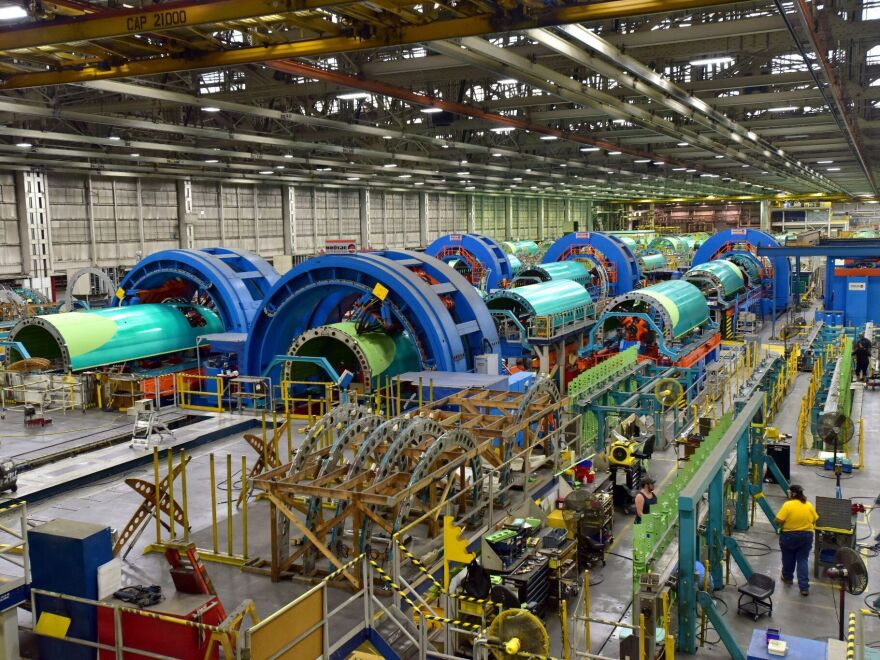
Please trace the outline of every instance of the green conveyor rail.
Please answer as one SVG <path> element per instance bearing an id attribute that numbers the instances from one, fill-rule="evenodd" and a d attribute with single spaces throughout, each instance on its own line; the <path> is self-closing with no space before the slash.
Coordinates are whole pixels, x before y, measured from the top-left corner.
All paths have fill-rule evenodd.
<path id="1" fill-rule="evenodd" d="M 850 417 L 852 410 L 852 393 L 851 389 L 852 377 L 852 361 L 853 341 L 850 337 L 846 337 L 843 351 L 841 356 L 842 360 L 839 378 L 839 387 L 838 412 Z M 857 420 L 853 420 L 854 425 Z"/>
<path id="2" fill-rule="evenodd" d="M 701 467 L 730 426 L 733 420 L 733 413 L 729 412 L 719 419 L 716 425 L 690 458 L 676 474 L 670 483 L 659 487 L 658 504 L 651 507 L 651 512 L 643 517 L 642 524 L 633 527 L 633 581 L 634 589 L 638 588 L 640 578 L 647 570 L 648 557 L 657 557 L 678 536 L 664 533 L 676 525 L 678 518 L 678 496 Z"/>

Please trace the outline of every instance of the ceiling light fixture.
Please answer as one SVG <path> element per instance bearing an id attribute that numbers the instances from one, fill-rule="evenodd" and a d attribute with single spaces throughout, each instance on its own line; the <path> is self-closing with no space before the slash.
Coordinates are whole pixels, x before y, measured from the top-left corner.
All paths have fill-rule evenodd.
<path id="1" fill-rule="evenodd" d="M 728 56 L 719 56 L 721 57 L 707 58 L 694 60 L 690 61 L 690 65 L 695 66 L 708 66 L 718 64 L 730 63 L 735 61 L 735 58 Z"/>
<path id="2" fill-rule="evenodd" d="M 336 98 L 340 100 L 354 100 L 366 98 L 370 98 L 372 94 L 365 92 L 351 92 L 337 95 Z"/>
<path id="3" fill-rule="evenodd" d="M 499 84 L 505 85 L 518 84 L 519 80 L 511 78 L 506 78 L 498 81 L 498 85 Z"/>
<path id="4" fill-rule="evenodd" d="M 30 148 L 34 145 L 31 143 L 24 141 L 22 142 L 16 143 L 16 147 L 24 149 Z"/>
<path id="5" fill-rule="evenodd" d="M 584 147 L 580 148 L 580 151 L 585 153 L 592 152 L 596 152 L 602 150 L 598 147 Z"/>
<path id="6" fill-rule="evenodd" d="M 264 175 L 269 175 L 274 174 L 274 171 L 272 170 L 262 170 L 264 171 L 260 171 L 259 174 Z"/>
<path id="7" fill-rule="evenodd" d="M 396 168 L 398 164 L 394 163 L 385 163 L 387 164 L 383 164 L 383 168 L 389 169 L 392 168 Z"/>
<path id="8" fill-rule="evenodd" d="M 419 111 L 425 114 L 434 114 L 443 112 L 443 108 L 431 107 L 425 107 L 427 108 L 423 108 Z"/>
<path id="9" fill-rule="evenodd" d="M 609 156 L 616 156 L 621 154 L 623 152 L 619 151 L 611 151 L 607 152 L 608 157 Z"/>
<path id="10" fill-rule="evenodd" d="M 795 111 L 799 109 L 798 107 L 794 106 L 781 106 L 783 107 L 768 108 L 768 112 L 774 113 L 779 112 L 786 112 Z"/>
<path id="11" fill-rule="evenodd" d="M 5 6 L 0 8 L 0 21 L 14 20 L 17 19 L 27 17 L 28 15 L 27 11 L 23 8 L 18 6 Z"/>
<path id="12" fill-rule="evenodd" d="M 203 112 L 213 113 L 220 112 L 220 108 L 212 106 L 206 106 L 201 108 Z"/>
<path id="13" fill-rule="evenodd" d="M 558 139 L 558 137 L 553 135 L 544 135 L 540 137 L 541 140 L 548 141 L 554 141 Z"/>

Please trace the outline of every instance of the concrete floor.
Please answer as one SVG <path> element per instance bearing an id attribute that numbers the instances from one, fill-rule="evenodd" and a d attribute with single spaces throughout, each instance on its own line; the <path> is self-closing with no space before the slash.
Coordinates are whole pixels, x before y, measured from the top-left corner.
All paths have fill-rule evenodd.
<path id="1" fill-rule="evenodd" d="M 226 454 L 232 455 L 233 498 L 238 498 L 242 454 L 251 465 L 256 456 L 239 433 L 194 449 L 188 473 L 189 515 L 195 537 L 203 548 L 211 545 L 210 522 L 209 453 L 216 455 L 219 551 L 226 549 Z M 142 499 L 122 481 L 128 476 L 152 480 L 152 467 L 140 468 L 28 507 L 33 524 L 59 517 L 104 523 L 120 530 Z M 773 619 L 762 619 L 756 626 L 780 628 L 785 633 L 818 639 L 837 636 L 836 595 L 827 584 L 815 583 L 808 598 L 801 597 L 795 588 L 778 584 Z M 615 521 L 615 541 L 606 566 L 591 572 L 591 611 L 594 615 L 608 619 L 629 621 L 631 616 L 631 517 L 618 515 Z M 247 597 L 254 600 L 262 616 L 291 601 L 307 589 L 306 585 L 290 582 L 273 583 L 267 578 L 245 573 L 235 567 L 210 563 L 209 572 L 228 611 Z M 880 428 L 880 392 L 867 391 L 864 398 L 866 468 L 847 477 L 843 484 L 843 496 L 857 498 L 868 507 L 880 491 L 880 455 L 875 430 Z M 160 584 L 167 589 L 172 588 L 165 561 L 158 555 L 141 555 L 143 548 L 155 537 L 154 526 L 148 526 L 124 562 L 124 583 Z M 754 528 L 737 537 L 770 546 L 766 551 L 748 550 L 755 570 L 778 578 L 780 558 L 775 534 L 758 511 Z M 733 583 L 717 594 L 730 610 L 725 618 L 744 650 L 756 625 L 751 619 L 735 616 L 736 584 L 744 579 L 734 568 L 732 575 Z M 249 555 L 268 557 L 267 507 L 258 502 L 249 508 Z M 834 496 L 834 483 L 827 473 L 812 467 L 792 465 L 792 480 L 802 484 L 811 500 L 818 495 Z M 783 433 L 793 433 L 808 377 L 802 373 L 774 422 Z M 617 634 L 607 626 L 592 625 L 590 651 L 615 658 L 618 652 Z M 650 467 L 661 489 L 674 473 L 675 460 L 671 450 L 656 453 Z M 880 559 L 867 559 L 871 581 L 868 592 L 880 590 Z M 561 654 L 558 620 L 551 616 L 547 626 L 554 644 L 551 653 Z M 728 657 L 722 646 L 708 644 L 696 653 L 701 657 Z M 775 511 L 782 502 L 783 496 L 777 487 L 767 486 L 767 497 Z M 233 517 L 235 552 L 240 552 L 241 515 L 236 511 Z M 865 628 L 869 641 L 880 640 L 880 626 L 876 619 Z M 571 638 L 576 649 L 585 650 L 583 629 L 573 629 Z M 858 537 L 865 542 L 876 533 L 861 519 Z M 862 597 L 849 597 L 846 608 L 851 611 L 862 605 Z M 341 623 L 339 635 L 349 631 Z M 295 444 L 303 437 L 294 433 Z M 709 632 L 710 643 L 718 636 Z M 360 614 L 352 609 L 352 619 Z M 337 592 L 334 601 L 344 596 Z"/>

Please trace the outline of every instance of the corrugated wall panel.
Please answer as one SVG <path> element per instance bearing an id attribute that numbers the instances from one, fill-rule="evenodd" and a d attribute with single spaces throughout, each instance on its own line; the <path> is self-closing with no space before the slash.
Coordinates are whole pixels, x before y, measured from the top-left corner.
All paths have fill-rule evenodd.
<path id="1" fill-rule="evenodd" d="M 145 240 L 148 254 L 163 249 L 173 249 L 179 247 L 177 208 L 177 196 L 176 181 L 161 181 L 144 178 L 141 182 Z"/>
<path id="2" fill-rule="evenodd" d="M 89 245 L 90 241 L 87 210 L 86 181 L 85 177 L 72 175 L 48 174 L 47 187 L 50 207 L 49 212 L 53 245 L 53 256 L 56 272 L 62 272 L 68 269 L 90 265 Z"/>
<path id="3" fill-rule="evenodd" d="M 313 189 L 304 187 L 298 187 L 295 192 L 296 232 L 295 240 L 297 248 L 297 254 L 305 255 L 317 253 L 313 204 L 314 200 Z"/>
<path id="4" fill-rule="evenodd" d="M 259 253 L 264 256 L 275 256 L 284 252 L 282 225 L 282 191 L 280 187 L 259 187 L 257 191 L 257 203 L 259 222 L 260 248 Z"/>
<path id="5" fill-rule="evenodd" d="M 195 217 L 194 228 L 194 244 L 196 248 L 211 247 L 221 245 L 220 208 L 220 198 L 218 184 L 211 182 L 204 182 L 192 181 L 192 193 L 193 213 Z"/>
<path id="6" fill-rule="evenodd" d="M 16 275 L 21 274 L 22 268 L 19 229 L 15 193 L 14 177 L 10 174 L 0 174 L 0 275 Z"/>

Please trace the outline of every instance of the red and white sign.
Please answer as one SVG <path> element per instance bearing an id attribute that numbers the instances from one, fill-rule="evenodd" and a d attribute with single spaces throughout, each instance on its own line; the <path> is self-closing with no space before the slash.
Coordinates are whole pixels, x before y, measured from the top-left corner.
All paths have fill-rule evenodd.
<path id="1" fill-rule="evenodd" d="M 450 234 L 448 239 L 452 242 L 461 242 L 462 240 L 462 235 L 458 234 Z"/>
<path id="2" fill-rule="evenodd" d="M 357 241 L 354 239 L 325 239 L 324 254 L 351 254 L 358 251 Z"/>
<path id="3" fill-rule="evenodd" d="M 590 232 L 577 232 L 576 235 L 576 239 L 583 239 L 585 240 L 590 238 Z"/>

